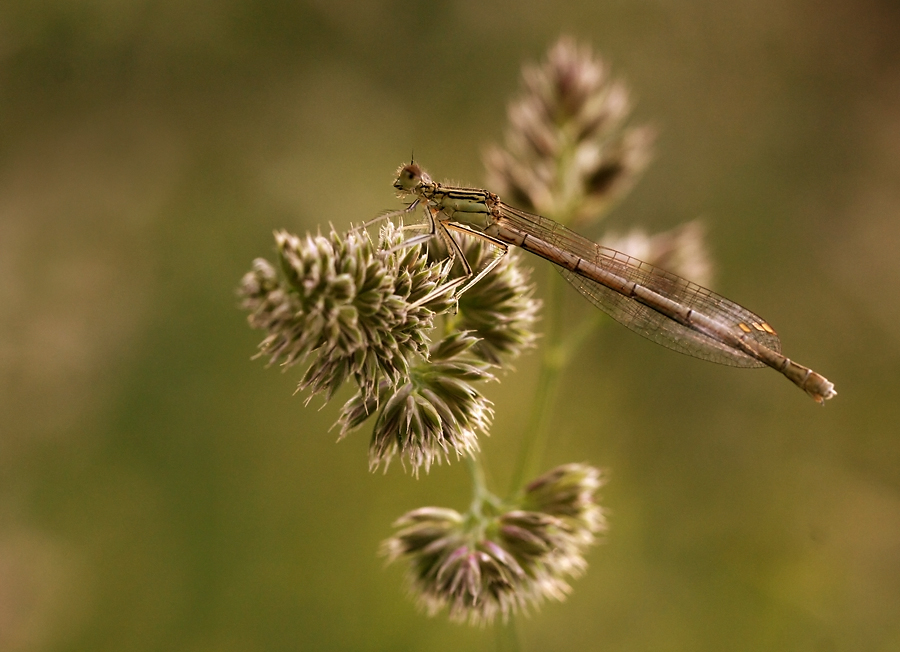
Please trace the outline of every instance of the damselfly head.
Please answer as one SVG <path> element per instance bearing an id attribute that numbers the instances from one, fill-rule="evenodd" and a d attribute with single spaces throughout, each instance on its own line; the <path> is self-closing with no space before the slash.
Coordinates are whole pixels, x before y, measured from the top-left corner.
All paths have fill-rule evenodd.
<path id="1" fill-rule="evenodd" d="M 397 177 L 393 185 L 395 188 L 403 193 L 415 193 L 419 186 L 425 184 L 430 184 L 431 180 L 427 173 L 415 162 L 402 165 L 398 170 Z"/>

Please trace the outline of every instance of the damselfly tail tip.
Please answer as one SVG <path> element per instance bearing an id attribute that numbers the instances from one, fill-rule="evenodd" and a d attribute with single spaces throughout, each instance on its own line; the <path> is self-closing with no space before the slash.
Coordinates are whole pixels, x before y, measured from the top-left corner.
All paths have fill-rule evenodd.
<path id="1" fill-rule="evenodd" d="M 776 368 L 790 380 L 803 390 L 820 405 L 837 395 L 834 384 L 821 375 L 810 369 L 779 355 L 783 361 L 782 365 Z"/>
<path id="2" fill-rule="evenodd" d="M 833 383 L 822 378 L 823 382 L 817 391 L 809 391 L 810 396 L 820 405 L 824 405 L 826 400 L 830 399 L 837 395 Z"/>

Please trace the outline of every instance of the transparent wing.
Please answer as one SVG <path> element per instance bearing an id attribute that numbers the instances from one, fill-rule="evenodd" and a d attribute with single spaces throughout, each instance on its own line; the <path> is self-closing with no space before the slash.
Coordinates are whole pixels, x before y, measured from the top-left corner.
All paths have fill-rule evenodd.
<path id="1" fill-rule="evenodd" d="M 780 338 L 762 318 L 739 305 L 705 288 L 650 264 L 597 244 L 546 218 L 501 204 L 501 222 L 576 255 L 620 277 L 636 283 L 710 318 L 720 324 L 777 352 L 781 350 Z M 681 324 L 644 304 L 562 267 L 556 267 L 562 276 L 593 304 L 627 328 L 667 348 L 701 359 L 736 367 L 761 367 L 764 363 L 702 332 Z"/>

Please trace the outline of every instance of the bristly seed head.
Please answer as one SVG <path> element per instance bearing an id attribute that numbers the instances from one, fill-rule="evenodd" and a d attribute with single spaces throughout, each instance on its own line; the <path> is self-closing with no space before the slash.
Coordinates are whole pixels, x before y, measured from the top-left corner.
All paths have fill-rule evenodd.
<path id="1" fill-rule="evenodd" d="M 643 229 L 635 228 L 623 235 L 612 233 L 606 233 L 600 242 L 604 245 L 676 274 L 705 287 L 712 287 L 713 265 L 705 245 L 705 230 L 703 224 L 696 219 L 666 231 L 649 235 Z"/>
<path id="2" fill-rule="evenodd" d="M 649 127 L 626 127 L 631 107 L 627 89 L 623 83 L 612 78 L 608 65 L 592 53 L 591 49 L 563 36 L 551 48 L 542 64 L 523 68 L 521 94 L 508 108 L 509 121 L 503 147 L 493 146 L 484 156 L 488 178 L 487 185 L 506 202 L 579 229 L 601 218 L 634 184 L 650 160 L 654 133 Z M 603 244 L 706 286 L 710 284 L 712 266 L 704 244 L 702 227 L 696 221 L 651 237 L 636 231 L 621 239 L 605 238 Z"/>
<path id="3" fill-rule="evenodd" d="M 513 248 L 491 273 L 460 297 L 457 328 L 472 332 L 478 339 L 475 349 L 479 357 L 495 365 L 500 365 L 505 361 L 512 360 L 535 345 L 536 337 L 535 329 L 541 302 L 533 297 L 534 287 L 530 280 L 529 270 L 519 264 L 519 252 Z M 462 250 L 474 269 L 480 269 L 490 261 L 497 253 L 481 239 L 466 237 L 461 239 Z"/>
<path id="4" fill-rule="evenodd" d="M 505 148 L 493 147 L 485 155 L 489 187 L 510 203 L 563 223 L 585 222 L 597 219 L 615 200 L 631 187 L 648 162 L 653 136 L 649 128 L 624 128 L 630 109 L 628 93 L 623 84 L 612 79 L 607 65 L 584 46 L 580 47 L 572 38 L 563 37 L 550 49 L 546 61 L 536 67 L 530 66 L 523 69 L 523 89 L 520 97 L 508 106 L 509 126 L 505 135 Z"/>
<path id="5" fill-rule="evenodd" d="M 498 615 L 504 619 L 538 605 L 546 599 L 564 600 L 570 590 L 568 580 L 580 575 L 586 567 L 584 554 L 605 526 L 602 509 L 596 502 L 596 492 L 602 484 L 599 471 L 591 467 L 574 464 L 556 468 L 531 483 L 519 503 L 505 508 L 491 496 L 464 515 L 447 508 L 427 507 L 409 512 L 394 523 L 397 533 L 382 544 L 382 552 L 390 562 L 403 559 L 409 563 L 409 582 L 411 593 L 430 616 L 447 607 L 451 619 L 476 624 L 491 623 Z"/>
<path id="6" fill-rule="evenodd" d="M 446 270 L 442 265 L 428 263 L 420 247 L 412 247 L 392 253 L 386 252 L 399 238 L 394 226 L 382 230 L 380 247 L 376 248 L 365 231 L 352 231 L 344 237 L 333 230 L 328 235 L 302 238 L 280 231 L 275 234 L 283 282 L 266 260 L 255 261 L 253 270 L 244 277 L 239 292 L 251 326 L 268 331 L 268 335 L 260 345 L 260 354 L 289 368 L 314 351 L 317 359 L 307 369 L 300 384 L 301 389 L 310 389 L 313 395 L 322 391 L 327 399 L 348 378 L 354 378 L 367 397 L 373 396 L 381 377 L 397 383 L 407 376 L 411 358 L 427 354 L 427 331 L 432 328 L 435 314 L 450 309 L 452 298 L 438 294 L 422 305 L 415 305 L 418 300 L 429 296 L 445 280 Z"/>
<path id="7" fill-rule="evenodd" d="M 433 463 L 472 454 L 478 450 L 477 431 L 487 435 L 493 413 L 492 405 L 471 383 L 495 378 L 489 371 L 490 364 L 468 354 L 478 340 L 466 332 L 453 332 L 433 347 L 429 356 L 411 369 L 407 381 L 398 385 L 383 384 L 379 395 L 368 400 L 360 391 L 344 405 L 338 422 L 341 427 L 340 439 L 374 413 L 377 413 L 369 451 L 369 470 L 387 469 L 394 456 L 399 456 L 404 465 L 408 462 L 416 476 L 421 467 L 427 472 Z"/>
<path id="8" fill-rule="evenodd" d="M 450 291 L 441 292 L 451 266 L 445 259 L 430 261 L 422 246 L 403 247 L 403 232 L 391 223 L 382 228 L 377 248 L 364 231 L 300 238 L 284 232 L 276 232 L 281 274 L 265 260 L 255 260 L 253 270 L 244 277 L 239 291 L 251 325 L 269 333 L 260 345 L 260 353 L 288 367 L 312 356 L 299 387 L 329 399 L 345 380 L 354 380 L 359 390 L 340 410 L 340 439 L 375 415 L 369 462 L 371 470 L 386 468 L 396 455 L 417 474 L 423 467 L 427 472 L 433 463 L 469 455 L 478 450 L 477 433 L 487 434 L 493 412 L 491 404 L 476 387 L 478 381 L 495 379 L 490 369 L 533 345 L 538 302 L 532 299 L 533 288 L 513 257 L 508 257 L 458 302 Z M 462 247 L 474 269 L 480 269 L 494 253 L 464 237 Z M 445 315 L 445 334 L 432 345 L 435 315 Z"/>

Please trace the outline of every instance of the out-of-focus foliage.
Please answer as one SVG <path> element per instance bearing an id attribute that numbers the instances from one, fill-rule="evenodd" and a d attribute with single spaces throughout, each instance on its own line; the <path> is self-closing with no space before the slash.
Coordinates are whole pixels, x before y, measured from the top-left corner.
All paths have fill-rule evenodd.
<path id="1" fill-rule="evenodd" d="M 462 465 L 440 466 L 421 478 L 367 473 L 365 436 L 334 444 L 337 406 L 312 411 L 290 393 L 300 377 L 272 373 L 249 361 L 257 341 L 237 307 L 232 287 L 256 257 L 272 257 L 272 230 L 341 229 L 395 207 L 391 176 L 412 151 L 434 175 L 480 187 L 482 150 L 502 138 L 506 102 L 516 93 L 519 68 L 566 32 L 593 46 L 631 88 L 639 124 L 651 123 L 658 133 L 654 163 L 606 222 L 617 232 L 658 231 L 701 217 L 717 271 L 715 289 L 767 317 L 794 356 L 834 380 L 842 394 L 820 410 L 775 374 L 721 368 L 670 353 L 613 327 L 585 344 L 557 407 L 546 468 L 577 459 L 606 470 L 610 530 L 566 606 L 548 605 L 523 624 L 529 649 L 886 650 L 900 647 L 900 402 L 900 264 L 895 253 L 900 231 L 900 15 L 893 2 L 799 1 L 560 3 L 112 2 L 10 0 L 0 10 L 0 650 L 494 650 L 495 634 L 422 617 L 402 595 L 399 569 L 385 570 L 375 551 L 396 516 L 426 503 L 467 507 Z M 491 438 L 480 441 L 495 481 L 503 487 L 533 393 L 534 358 L 526 355 L 489 394 L 496 412 Z M 592 307 L 572 293 L 572 314 Z M 550 270 L 535 260 L 537 279 Z"/>

